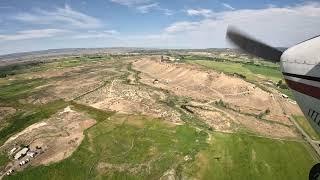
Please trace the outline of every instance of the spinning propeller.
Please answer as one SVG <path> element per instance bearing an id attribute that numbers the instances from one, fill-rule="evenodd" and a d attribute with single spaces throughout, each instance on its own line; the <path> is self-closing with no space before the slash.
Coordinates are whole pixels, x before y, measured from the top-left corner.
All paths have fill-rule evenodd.
<path id="1" fill-rule="evenodd" d="M 242 33 L 238 30 L 233 27 L 229 27 L 227 31 L 227 37 L 232 43 L 236 45 L 242 50 L 250 54 L 252 54 L 272 62 L 280 62 L 280 59 L 283 52 L 275 48 L 258 41 L 251 37 Z"/>

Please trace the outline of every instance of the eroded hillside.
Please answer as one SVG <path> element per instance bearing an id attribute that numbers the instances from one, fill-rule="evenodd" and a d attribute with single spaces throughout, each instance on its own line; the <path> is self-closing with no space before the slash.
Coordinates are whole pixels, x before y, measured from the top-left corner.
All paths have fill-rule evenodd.
<path id="1" fill-rule="evenodd" d="M 276 89 L 271 88 L 263 89 L 236 76 L 228 75 L 190 63 L 161 62 L 159 56 L 89 56 L 85 57 L 62 58 L 52 62 L 45 63 L 18 71 L 14 75 L 0 79 L 0 119 L 2 123 L 0 128 L 1 156 L 3 160 L 1 164 L 3 177 L 32 179 L 36 178 L 53 179 L 111 178 L 168 179 L 193 178 L 202 179 L 207 171 L 200 168 L 203 164 L 214 171 L 219 171 L 216 163 L 221 160 L 223 168 L 239 168 L 241 163 L 228 166 L 229 158 L 238 163 L 238 154 L 245 153 L 247 158 L 244 159 L 255 166 L 263 161 L 264 165 L 258 166 L 264 170 L 275 168 L 278 163 L 285 164 L 290 157 L 283 151 L 274 151 L 274 159 L 263 158 L 268 154 L 259 145 L 265 146 L 269 153 L 276 147 L 287 149 L 293 154 L 303 154 L 302 168 L 290 167 L 301 174 L 306 174 L 306 168 L 316 160 L 316 156 L 304 142 L 293 124 L 288 118 L 292 115 L 301 115 L 298 106 L 282 96 Z M 35 157 L 24 156 L 18 160 L 14 158 L 17 152 L 27 147 L 29 152 L 35 152 Z M 257 178 L 262 173 L 252 172 L 250 167 L 240 166 Z M 232 141 L 237 143 L 233 147 L 223 142 L 224 137 L 227 142 Z M 3 175 L 13 169 L 18 173 L 8 176 Z M 273 177 L 273 173 L 268 171 L 265 176 Z M 285 157 L 279 162 L 275 163 L 279 156 Z M 19 166 L 19 163 L 28 159 L 27 163 Z M 221 151 L 224 146 L 229 152 Z M 261 153 L 260 160 L 255 153 Z M 243 151 L 243 146 L 251 151 Z M 39 171 L 44 172 L 37 176 Z M 279 177 L 285 176 L 284 172 Z"/>

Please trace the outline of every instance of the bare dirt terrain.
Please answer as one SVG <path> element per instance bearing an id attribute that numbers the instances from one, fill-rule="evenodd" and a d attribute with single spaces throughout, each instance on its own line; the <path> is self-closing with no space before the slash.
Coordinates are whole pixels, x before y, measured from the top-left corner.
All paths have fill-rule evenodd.
<path id="1" fill-rule="evenodd" d="M 302 114 L 298 106 L 283 98 L 279 92 L 271 89 L 267 92 L 254 85 L 236 77 L 230 76 L 210 70 L 203 69 L 195 65 L 181 63 L 177 63 L 160 62 L 158 57 L 144 57 L 146 58 L 126 60 L 120 63 L 113 61 L 68 68 L 64 68 L 63 71 L 49 70 L 44 72 L 31 74 L 32 77 L 43 78 L 49 76 L 49 85 L 37 87 L 44 90 L 39 93 L 29 97 L 24 101 L 35 103 L 45 103 L 60 98 L 67 100 L 75 100 L 79 102 L 102 110 L 106 110 L 129 114 L 139 114 L 146 115 L 158 118 L 163 118 L 171 122 L 177 123 L 181 123 L 180 114 L 179 112 L 159 102 L 167 99 L 168 95 L 165 91 L 172 93 L 177 96 L 182 97 L 188 97 L 199 103 L 200 106 L 211 106 L 216 102 L 221 100 L 228 105 L 229 109 L 217 108 L 217 106 L 215 111 L 193 107 L 195 114 L 216 130 L 226 132 L 233 132 L 239 130 L 238 126 L 242 126 L 250 131 L 264 135 L 274 137 L 293 137 L 297 136 L 292 123 L 288 118 L 288 115 L 295 114 Z M 255 118 L 268 110 L 271 112 L 264 115 L 262 120 Z M 135 71 L 131 71 L 127 66 L 131 63 Z M 277 129 L 272 134 L 271 129 Z M 224 112 L 217 112 L 219 110 Z"/>
<path id="2" fill-rule="evenodd" d="M 234 132 L 235 130 L 233 123 L 235 123 L 239 124 L 231 117 L 226 113 L 221 111 L 216 111 L 212 109 L 211 110 L 207 109 L 206 110 L 198 108 L 189 108 L 192 110 L 199 116 L 208 124 L 216 130 L 218 131 L 225 132 Z"/>
<path id="3" fill-rule="evenodd" d="M 239 78 L 234 77 L 208 70 L 205 71 L 197 66 L 192 66 L 188 64 L 177 64 L 148 60 L 150 59 L 143 59 L 133 63 L 134 69 L 141 72 L 140 76 L 143 83 L 160 88 L 168 90 L 179 96 L 191 97 L 193 100 L 201 102 L 213 102 L 221 100 L 228 104 L 229 108 L 237 111 L 237 113 L 231 111 L 227 114 L 233 114 L 234 117 L 232 122 L 239 123 L 252 131 L 261 133 L 264 135 L 275 137 L 295 137 L 297 135 L 292 127 L 286 127 L 293 125 L 287 115 L 296 114 L 302 114 L 298 106 L 282 98 L 280 93 L 275 91 L 271 93 L 263 90 Z M 210 112 L 202 110 L 195 110 L 200 116 L 210 122 L 209 124 L 218 130 L 227 131 L 231 131 L 231 122 L 222 115 L 216 112 Z M 266 111 L 270 109 L 270 113 L 264 117 L 268 121 L 260 121 L 254 117 Z M 156 78 L 158 83 L 153 83 Z M 272 121 L 277 123 L 272 123 Z"/>
<path id="4" fill-rule="evenodd" d="M 191 107 L 195 114 L 216 130 L 226 132 L 233 132 L 239 130 L 238 126 L 242 126 L 249 129 L 250 131 L 273 137 L 292 137 L 296 136 L 292 123 L 287 117 L 292 114 L 302 114 L 298 106 L 283 98 L 280 93 L 272 89 L 268 93 L 255 85 L 247 82 L 242 79 L 202 68 L 196 65 L 181 63 L 160 62 L 158 57 L 154 56 L 152 57 L 134 58 L 118 61 L 106 61 L 59 69 L 50 69 L 43 71 L 30 73 L 27 78 L 45 78 L 47 83 L 36 88 L 39 92 L 28 97 L 19 102 L 38 104 L 44 104 L 61 98 L 67 101 L 73 100 L 99 109 L 128 114 L 139 114 L 146 115 L 158 118 L 162 118 L 175 123 L 181 123 L 181 113 L 175 109 L 169 107 L 161 102 L 169 98 L 168 92 L 180 97 L 187 97 L 198 103 L 195 107 Z M 213 107 L 217 101 L 222 101 L 228 107 L 216 107 L 212 110 Z M 271 134 L 271 129 L 276 129 L 279 133 L 275 132 Z M 256 117 L 262 114 L 264 114 L 261 120 Z M 131 62 L 133 70 L 129 69 Z M 207 109 L 199 109 L 204 106 Z"/>
<path id="5" fill-rule="evenodd" d="M 95 120 L 93 120 L 85 116 L 84 114 L 73 111 L 69 106 L 53 116 L 47 120 L 34 124 L 28 127 L 22 131 L 9 138 L 4 144 L 1 148 L 2 151 L 9 152 L 14 146 L 18 150 L 20 144 L 28 145 L 31 150 L 38 149 L 35 147 L 41 147 L 43 153 L 39 155 L 29 163 L 33 165 L 38 165 L 42 164 L 45 165 L 56 162 L 60 161 L 70 156 L 77 148 L 81 143 L 84 137 L 83 131 L 88 128 L 95 124 Z M 10 163 L 8 167 L 15 165 Z"/>
<path id="6" fill-rule="evenodd" d="M 44 71 L 36 72 L 29 73 L 25 78 L 30 79 L 44 79 L 45 84 L 36 88 L 37 93 L 32 95 L 25 99 L 20 100 L 21 103 L 44 104 L 51 102 L 58 99 L 63 99 L 67 101 L 73 100 L 82 95 L 88 92 L 93 91 L 98 88 L 104 85 L 108 81 L 122 74 L 113 67 L 114 62 L 106 62 L 102 64 L 100 63 L 95 63 L 84 66 L 68 67 L 61 69 L 50 68 L 50 69 Z"/>
<path id="7" fill-rule="evenodd" d="M 11 107 L 0 107 L 0 121 L 6 117 L 6 116 L 14 114 L 16 111 L 17 110 Z"/>
<path id="8" fill-rule="evenodd" d="M 122 81 L 115 80 L 111 83 L 95 92 L 85 96 L 80 100 L 80 102 L 88 104 L 96 108 L 106 110 L 110 110 L 122 113 L 133 114 L 139 114 L 148 115 L 154 117 L 163 118 L 175 123 L 180 122 L 179 114 L 167 107 L 162 105 L 157 102 L 158 99 L 165 99 L 166 95 L 161 91 L 153 90 L 147 87 L 134 86 L 125 84 Z"/>

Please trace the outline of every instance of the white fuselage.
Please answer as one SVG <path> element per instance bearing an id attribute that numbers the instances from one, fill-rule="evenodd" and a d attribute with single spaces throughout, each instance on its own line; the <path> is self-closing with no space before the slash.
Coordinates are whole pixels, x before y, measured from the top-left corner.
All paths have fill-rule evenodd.
<path id="1" fill-rule="evenodd" d="M 285 51 L 281 57 L 281 70 L 288 85 L 293 92 L 294 95 L 298 104 L 312 126 L 320 133 L 320 37 L 317 37 L 301 43 Z"/>

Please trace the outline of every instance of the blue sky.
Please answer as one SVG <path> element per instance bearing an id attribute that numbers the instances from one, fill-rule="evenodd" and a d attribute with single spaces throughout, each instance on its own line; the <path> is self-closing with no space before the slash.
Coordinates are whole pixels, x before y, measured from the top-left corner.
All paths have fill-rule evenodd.
<path id="1" fill-rule="evenodd" d="M 320 3 L 315 1 L 287 0 L 262 0 L 258 1 L 238 0 L 112 0 L 24 0 L 0 0 L 0 47 L 0 54 L 57 48 L 110 47 L 143 47 L 166 48 L 198 48 L 227 47 L 231 46 L 225 40 L 225 32 L 228 25 L 233 25 L 254 36 L 274 46 L 290 46 L 320 33 Z"/>

